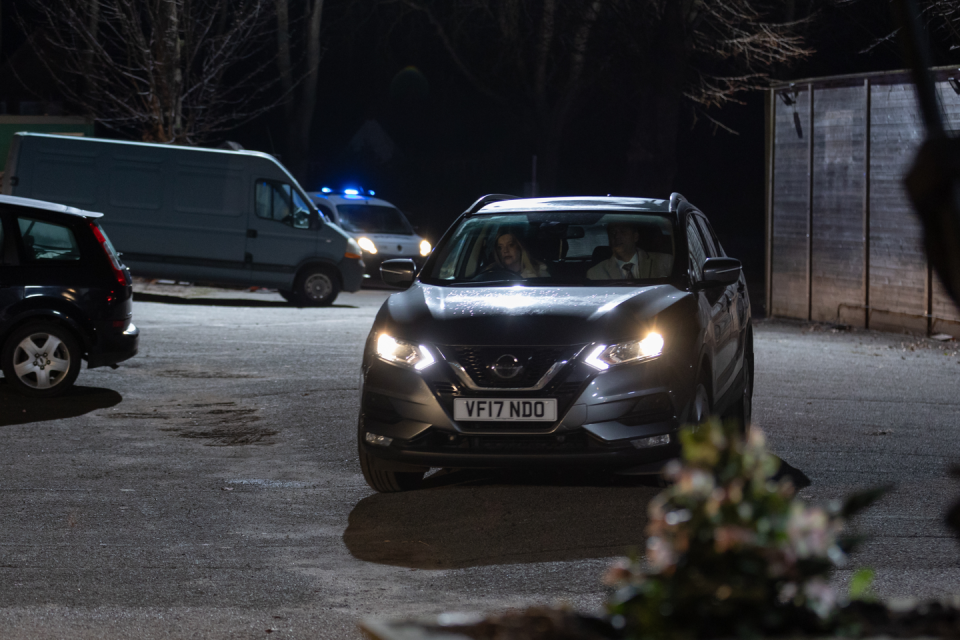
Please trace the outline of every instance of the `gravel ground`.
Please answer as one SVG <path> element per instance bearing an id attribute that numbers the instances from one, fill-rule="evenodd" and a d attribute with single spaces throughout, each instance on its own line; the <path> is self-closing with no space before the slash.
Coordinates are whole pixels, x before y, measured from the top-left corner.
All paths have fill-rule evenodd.
<path id="1" fill-rule="evenodd" d="M 83 371 L 73 394 L 43 404 L 22 400 L 0 384 L 0 590 L 0 627 L 5 638 L 143 638 L 359 638 L 358 619 L 561 603 L 596 612 L 606 596 L 599 579 L 612 559 L 643 543 L 646 505 L 658 490 L 637 480 L 567 474 L 500 474 L 480 472 L 436 474 L 423 491 L 399 495 L 374 494 L 359 475 L 355 439 L 358 365 L 364 338 L 386 291 L 343 294 L 331 309 L 294 309 L 273 292 L 211 290 L 139 283 L 134 321 L 142 330 L 142 354 L 117 369 Z M 960 492 L 946 470 L 960 459 L 960 361 L 956 343 L 782 322 L 759 322 L 756 330 L 757 370 L 755 417 L 777 455 L 812 479 L 802 495 L 820 503 L 856 489 L 891 482 L 898 488 L 854 524 L 872 539 L 835 578 L 842 584 L 856 566 L 873 566 L 880 595 L 931 597 L 960 590 L 960 548 L 941 523 L 943 513 Z"/>

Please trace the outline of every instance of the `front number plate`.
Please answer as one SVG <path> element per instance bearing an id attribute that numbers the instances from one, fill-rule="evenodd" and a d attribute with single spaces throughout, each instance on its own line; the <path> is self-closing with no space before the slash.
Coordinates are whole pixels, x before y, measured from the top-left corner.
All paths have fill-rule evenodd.
<path id="1" fill-rule="evenodd" d="M 455 398 L 454 403 L 454 420 L 459 421 L 502 421 L 506 422 L 525 421 L 557 421 L 557 400 L 552 398 L 534 399 L 489 398 L 477 399 Z"/>

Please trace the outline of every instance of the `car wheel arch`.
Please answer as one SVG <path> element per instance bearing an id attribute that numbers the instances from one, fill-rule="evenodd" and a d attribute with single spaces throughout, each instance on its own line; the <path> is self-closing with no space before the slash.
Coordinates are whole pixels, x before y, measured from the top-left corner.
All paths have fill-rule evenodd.
<path id="1" fill-rule="evenodd" d="M 6 342 L 9 336 L 22 327 L 28 324 L 38 322 L 50 322 L 61 326 L 70 332 L 80 344 L 83 357 L 88 354 L 94 341 L 92 328 L 74 318 L 71 313 L 66 313 L 61 310 L 47 307 L 22 311 L 13 317 L 6 325 L 0 338 L 0 345 Z"/>
<path id="2" fill-rule="evenodd" d="M 699 385 L 702 377 L 704 381 L 706 389 L 712 405 L 715 400 L 714 395 L 714 379 L 712 361 L 709 354 L 704 347 L 699 359 L 699 364 L 697 368 L 696 381 Z"/>

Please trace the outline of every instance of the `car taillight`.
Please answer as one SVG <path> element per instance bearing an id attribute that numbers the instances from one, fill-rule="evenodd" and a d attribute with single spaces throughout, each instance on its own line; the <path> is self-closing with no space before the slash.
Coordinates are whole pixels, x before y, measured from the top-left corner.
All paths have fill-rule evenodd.
<path id="1" fill-rule="evenodd" d="M 100 229 L 94 222 L 89 222 L 91 229 L 101 246 L 109 260 L 115 277 L 118 283 L 124 287 L 128 285 L 127 275 L 119 261 L 118 257 L 106 237 Z"/>

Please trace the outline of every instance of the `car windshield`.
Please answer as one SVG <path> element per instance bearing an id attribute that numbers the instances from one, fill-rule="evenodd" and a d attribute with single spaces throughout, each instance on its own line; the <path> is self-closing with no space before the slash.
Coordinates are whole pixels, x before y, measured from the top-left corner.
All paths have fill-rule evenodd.
<path id="1" fill-rule="evenodd" d="M 402 213 L 396 208 L 387 206 L 363 204 L 349 205 L 342 204 L 337 207 L 341 225 L 346 231 L 354 233 L 413 235 L 414 231 Z"/>
<path id="2" fill-rule="evenodd" d="M 633 286 L 660 281 L 670 277 L 674 268 L 675 245 L 673 223 L 666 217 L 654 214 L 586 212 L 539 212 L 475 216 L 464 220 L 436 252 L 421 274 L 421 280 L 427 283 L 446 285 L 515 282 L 521 280 L 537 284 L 579 285 L 618 284 Z"/>

